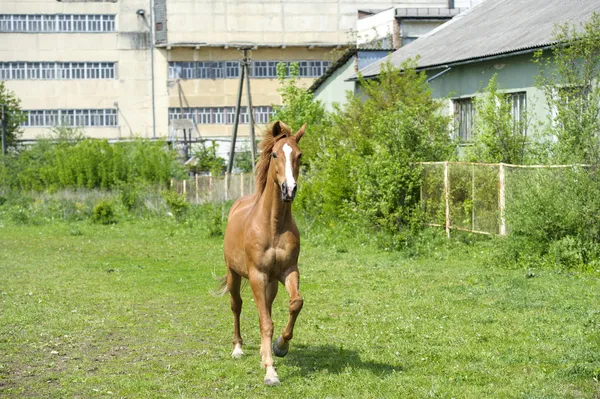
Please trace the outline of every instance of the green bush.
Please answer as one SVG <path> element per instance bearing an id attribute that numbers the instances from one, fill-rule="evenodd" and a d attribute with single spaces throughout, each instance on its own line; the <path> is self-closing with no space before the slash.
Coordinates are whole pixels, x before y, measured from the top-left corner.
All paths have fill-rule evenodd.
<path id="1" fill-rule="evenodd" d="M 92 213 L 91 218 L 94 223 L 104 224 L 105 225 L 117 223 L 117 219 L 115 206 L 113 202 L 108 200 L 103 200 L 94 207 Z"/>
<path id="2" fill-rule="evenodd" d="M 167 186 L 172 177 L 180 177 L 183 173 L 183 168 L 176 160 L 175 154 L 164 142 L 139 139 L 129 142 L 110 144 L 105 140 L 84 139 L 76 130 L 66 133 L 64 129 L 58 129 L 50 138 L 41 138 L 35 144 L 25 147 L 19 152 L 6 157 L 5 164 L 0 171 L 4 184 L 13 189 L 42 191 L 46 190 L 55 191 L 63 188 L 112 189 L 137 182 Z"/>
<path id="3" fill-rule="evenodd" d="M 185 195 L 169 190 L 165 190 L 162 194 L 163 199 L 164 199 L 172 213 L 177 220 L 181 219 L 187 212 L 189 208 L 189 204 L 186 199 Z"/>

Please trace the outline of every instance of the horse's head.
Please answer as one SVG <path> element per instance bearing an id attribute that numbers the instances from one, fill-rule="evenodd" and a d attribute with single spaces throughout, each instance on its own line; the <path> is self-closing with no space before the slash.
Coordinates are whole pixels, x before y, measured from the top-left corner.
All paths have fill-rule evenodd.
<path id="1" fill-rule="evenodd" d="M 292 130 L 282 122 L 279 121 L 274 124 L 272 131 L 273 136 L 277 137 L 283 134 L 283 138 L 276 141 L 273 147 L 271 155 L 271 160 L 273 179 L 281 192 L 282 200 L 286 202 L 290 202 L 294 199 L 297 188 L 297 183 L 302 154 L 298 146 L 298 144 L 304 133 L 307 125 L 305 123 L 296 133 L 292 135 Z"/>

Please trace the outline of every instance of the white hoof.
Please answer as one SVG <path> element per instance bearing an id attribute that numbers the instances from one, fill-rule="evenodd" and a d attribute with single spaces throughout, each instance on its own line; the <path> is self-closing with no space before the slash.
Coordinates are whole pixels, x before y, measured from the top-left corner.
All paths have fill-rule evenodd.
<path id="1" fill-rule="evenodd" d="M 242 348 L 240 344 L 236 344 L 233 351 L 231 355 L 233 359 L 237 359 L 241 358 L 244 354 L 242 350 Z"/>
<path id="2" fill-rule="evenodd" d="M 272 386 L 280 384 L 280 382 L 274 367 L 273 368 L 272 366 L 267 368 L 267 372 L 265 377 L 264 380 L 265 385 L 270 386 Z"/>

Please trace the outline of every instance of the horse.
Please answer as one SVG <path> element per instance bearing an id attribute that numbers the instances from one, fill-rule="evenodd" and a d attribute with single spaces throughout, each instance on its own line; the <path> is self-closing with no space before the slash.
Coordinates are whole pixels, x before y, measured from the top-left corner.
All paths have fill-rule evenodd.
<path id="1" fill-rule="evenodd" d="M 306 123 L 293 135 L 291 128 L 278 120 L 269 128 L 260 144 L 261 154 L 255 170 L 255 193 L 241 198 L 234 203 L 230 211 L 224 238 L 224 255 L 227 271 L 222 287 L 222 294 L 229 292 L 231 308 L 234 316 L 234 333 L 232 358 L 237 359 L 243 356 L 240 317 L 242 306 L 240 291 L 242 278 L 248 279 L 259 314 L 261 366 L 267 370 L 263 381 L 267 385 L 276 385 L 280 382 L 273 364 L 272 350 L 277 357 L 283 357 L 287 354 L 295 323 L 303 305 L 303 299 L 299 291 L 299 281 L 298 260 L 300 248 L 300 235 L 292 214 L 292 202 L 296 194 L 298 174 L 302 156 L 298 144 L 306 129 Z M 271 316 L 272 304 L 277 294 L 279 282 L 283 284 L 289 295 L 289 319 L 281 335 L 272 343 L 274 326 Z"/>

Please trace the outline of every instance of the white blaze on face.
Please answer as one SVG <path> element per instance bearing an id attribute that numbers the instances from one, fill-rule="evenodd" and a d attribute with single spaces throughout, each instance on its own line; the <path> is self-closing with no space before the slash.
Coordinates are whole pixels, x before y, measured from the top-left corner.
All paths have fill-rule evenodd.
<path id="1" fill-rule="evenodd" d="M 290 191 L 295 187 L 296 183 L 293 175 L 291 159 L 292 148 L 287 144 L 283 144 L 283 150 L 285 157 L 285 170 L 286 182 L 287 186 Z"/>

